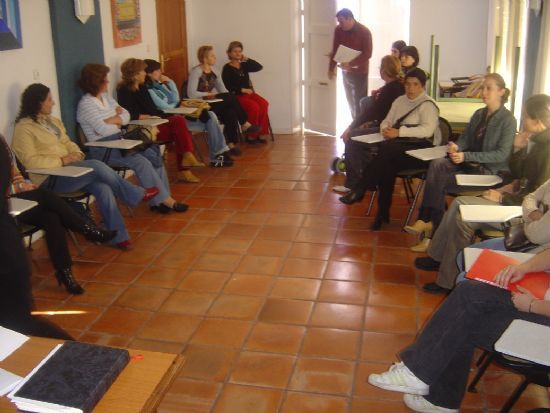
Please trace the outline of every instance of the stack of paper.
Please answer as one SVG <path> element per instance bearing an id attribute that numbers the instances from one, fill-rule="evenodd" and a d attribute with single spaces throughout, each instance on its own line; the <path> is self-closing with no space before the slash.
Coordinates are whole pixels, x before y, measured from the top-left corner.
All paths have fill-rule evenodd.
<path id="1" fill-rule="evenodd" d="M 348 63 L 350 62 L 361 54 L 362 52 L 345 46 L 340 44 L 333 58 L 333 60 L 339 63 Z"/>

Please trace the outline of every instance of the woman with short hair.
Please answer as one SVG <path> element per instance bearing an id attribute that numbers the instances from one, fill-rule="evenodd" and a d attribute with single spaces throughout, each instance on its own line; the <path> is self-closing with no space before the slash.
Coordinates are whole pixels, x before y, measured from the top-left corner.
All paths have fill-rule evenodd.
<path id="1" fill-rule="evenodd" d="M 237 146 L 239 140 L 240 132 L 250 134 L 258 133 L 260 130 L 260 126 L 251 124 L 247 119 L 247 115 L 235 97 L 229 93 L 220 75 L 214 66 L 216 62 L 216 56 L 212 46 L 205 45 L 200 47 L 197 52 L 197 56 L 199 64 L 192 69 L 189 75 L 187 91 L 189 98 L 204 99 L 221 99 L 221 102 L 213 102 L 210 106 L 225 126 L 224 132 L 232 155 L 240 155 L 241 152 Z"/>
<path id="2" fill-rule="evenodd" d="M 101 64 L 88 64 L 83 67 L 79 81 L 79 86 L 85 94 L 80 99 L 77 110 L 77 119 L 88 142 L 117 140 L 121 138 L 121 127 L 128 124 L 130 117 L 128 111 L 120 106 L 108 93 L 108 74 L 110 69 L 106 66 Z M 161 213 L 176 212 L 184 212 L 188 209 L 187 205 L 178 202 L 171 196 L 167 172 L 164 163 L 157 146 L 137 152 L 125 153 L 117 149 L 110 149 L 107 164 L 114 166 L 128 167 L 135 171 L 137 177 L 143 187 L 155 187 L 159 188 L 159 193 L 149 201 L 150 208 Z M 104 160 L 107 149 L 99 147 L 91 147 L 89 153 L 93 159 Z"/>
<path id="3" fill-rule="evenodd" d="M 260 143 L 264 144 L 268 142 L 260 136 L 269 134 L 269 121 L 268 112 L 269 102 L 254 91 L 250 78 L 249 73 L 261 71 L 263 67 L 260 63 L 244 55 L 243 50 L 243 44 L 239 41 L 232 41 L 226 50 L 229 60 L 223 67 L 222 75 L 223 81 L 230 93 L 234 94 L 240 104 L 246 112 L 250 123 L 259 125 L 261 129 L 258 134 L 247 133 L 247 142 L 251 144 Z"/>

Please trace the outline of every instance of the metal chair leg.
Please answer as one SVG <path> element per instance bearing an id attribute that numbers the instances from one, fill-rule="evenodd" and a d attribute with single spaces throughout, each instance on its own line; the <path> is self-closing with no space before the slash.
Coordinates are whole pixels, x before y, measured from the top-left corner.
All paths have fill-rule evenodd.
<path id="1" fill-rule="evenodd" d="M 369 203 L 368 210 L 367 208 L 366 216 L 370 216 L 370 214 L 372 210 L 374 203 L 375 198 L 377 193 L 376 189 L 375 191 L 371 191 L 371 197 Z"/>
<path id="2" fill-rule="evenodd" d="M 271 137 L 272 142 L 274 142 L 274 136 L 271 125 L 269 117 L 268 118 L 268 127 L 269 133 Z"/>
<path id="3" fill-rule="evenodd" d="M 509 413 L 510 411 L 521 395 L 530 383 L 530 382 L 526 377 L 515 390 L 500 411 L 500 413 Z"/>
<path id="4" fill-rule="evenodd" d="M 486 352 L 487 354 L 482 364 L 479 368 L 476 374 L 469 385 L 467 389 L 468 392 L 476 393 L 477 391 L 476 386 L 479 381 L 489 366 L 492 362 L 495 356 L 495 353 L 492 353 Z"/>
<path id="5" fill-rule="evenodd" d="M 404 226 L 410 225 L 409 224 L 410 220 L 417 204 L 420 193 L 422 190 L 424 186 L 425 181 L 422 179 L 418 186 L 413 198 L 412 203 L 409 208 L 407 216 L 405 222 Z"/>
<path id="6" fill-rule="evenodd" d="M 83 251 L 79 243 L 74 234 L 71 230 L 67 230 L 70 237 L 78 252 L 78 256 L 82 256 L 83 255 Z"/>

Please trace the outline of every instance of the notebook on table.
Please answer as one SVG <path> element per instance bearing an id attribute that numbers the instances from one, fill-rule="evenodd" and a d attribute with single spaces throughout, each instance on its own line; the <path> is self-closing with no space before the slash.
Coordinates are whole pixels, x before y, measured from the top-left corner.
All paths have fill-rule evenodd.
<path id="1" fill-rule="evenodd" d="M 128 350 L 75 342 L 67 342 L 57 346 L 8 396 L 20 410 L 44 413 L 54 412 L 75 413 L 90 413 L 130 360 Z"/>

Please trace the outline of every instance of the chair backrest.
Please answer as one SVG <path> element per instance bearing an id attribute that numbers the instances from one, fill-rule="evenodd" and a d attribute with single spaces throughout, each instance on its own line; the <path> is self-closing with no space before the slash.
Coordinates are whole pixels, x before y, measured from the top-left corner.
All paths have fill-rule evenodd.
<path id="1" fill-rule="evenodd" d="M 78 122 L 76 126 L 77 130 L 77 134 L 76 132 L 78 142 L 76 142 L 79 147 L 83 152 L 87 152 L 88 149 L 85 145 L 88 141 L 86 136 L 80 124 Z"/>
<path id="2" fill-rule="evenodd" d="M 433 144 L 436 146 L 445 145 L 449 142 L 452 135 L 452 129 L 450 124 L 445 118 L 439 117 L 438 122 L 438 127 L 437 127 L 433 137 Z"/>
<path id="3" fill-rule="evenodd" d="M 188 80 L 185 80 L 182 85 L 180 92 L 180 98 L 182 99 L 190 97 L 188 95 L 187 88 L 188 90 Z"/>

